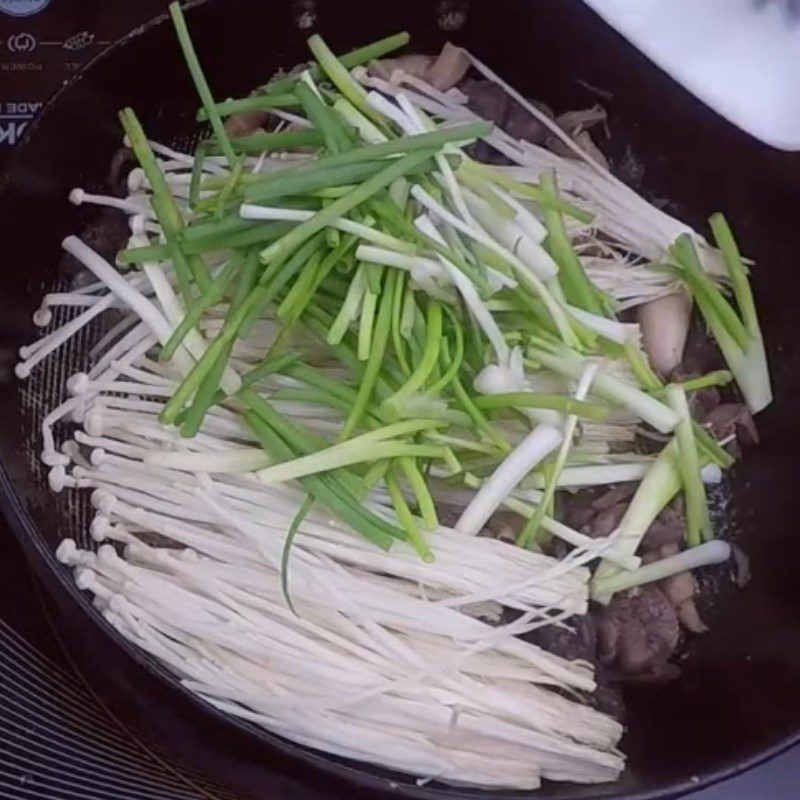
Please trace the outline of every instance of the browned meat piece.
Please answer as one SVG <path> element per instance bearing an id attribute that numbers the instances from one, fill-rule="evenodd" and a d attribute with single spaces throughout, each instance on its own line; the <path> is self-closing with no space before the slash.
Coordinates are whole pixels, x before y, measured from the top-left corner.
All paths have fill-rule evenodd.
<path id="1" fill-rule="evenodd" d="M 626 512 L 629 503 L 625 501 L 599 511 L 590 522 L 581 528 L 581 532 L 593 538 L 603 538 L 608 536 L 615 531 Z"/>
<path id="2" fill-rule="evenodd" d="M 660 582 L 659 586 L 672 604 L 676 609 L 680 610 L 684 604 L 692 600 L 695 593 L 695 582 L 691 572 L 686 571 L 669 577 Z"/>
<path id="3" fill-rule="evenodd" d="M 478 80 L 468 79 L 463 84 L 461 88 L 468 98 L 468 108 L 484 119 L 493 122 L 502 127 L 504 126 L 509 108 L 509 97 L 500 86 L 488 80 Z"/>
<path id="4" fill-rule="evenodd" d="M 478 140 L 466 148 L 467 154 L 474 159 L 482 163 L 500 166 L 508 166 L 512 163 L 509 159 L 483 140 Z"/>
<path id="5" fill-rule="evenodd" d="M 598 657 L 605 665 L 614 665 L 625 673 L 633 674 L 647 672 L 664 663 L 671 657 L 678 643 L 679 627 L 677 615 L 669 601 L 660 589 L 651 586 L 644 588 L 637 593 L 617 597 L 605 608 L 598 612 L 596 618 L 599 644 Z"/>
<path id="6" fill-rule="evenodd" d="M 123 147 L 116 152 L 111 162 L 108 177 L 108 185 L 112 195 L 125 198 L 128 194 L 128 176 L 130 172 L 136 165 L 136 161 L 131 148 Z"/>
<path id="7" fill-rule="evenodd" d="M 669 544 L 646 551 L 642 556 L 642 564 L 645 565 L 677 554 L 680 550 L 680 546 L 677 544 Z"/>
<path id="8" fill-rule="evenodd" d="M 224 126 L 226 131 L 231 138 L 241 138 L 255 133 L 264 128 L 267 124 L 270 116 L 268 111 L 264 110 L 257 110 L 230 115 L 226 120 Z M 257 92 L 253 92 L 250 96 L 254 96 Z"/>
<path id="9" fill-rule="evenodd" d="M 434 87 L 442 91 L 446 91 L 455 86 L 465 77 L 471 65 L 466 52 L 448 41 L 444 46 L 440 54 L 426 72 L 425 79 Z"/>
<path id="10" fill-rule="evenodd" d="M 425 81 L 435 88 L 445 92 L 455 86 L 464 78 L 470 67 L 469 58 L 463 49 L 447 42 L 437 57 L 415 54 L 370 62 L 368 69 L 369 73 L 389 81 L 395 71 L 399 70 Z"/>
<path id="11" fill-rule="evenodd" d="M 601 511 L 606 510 L 623 502 L 630 500 L 634 493 L 636 488 L 635 484 L 629 483 L 622 484 L 605 492 L 595 499 L 591 504 L 591 508 L 597 511 Z"/>
<path id="12" fill-rule="evenodd" d="M 685 374 L 702 375 L 714 370 L 724 368 L 724 361 L 718 347 L 707 333 L 703 324 L 695 320 L 690 327 L 684 351 L 681 370 Z"/>
<path id="13" fill-rule="evenodd" d="M 263 131 L 268 121 L 269 115 L 266 111 L 253 111 L 249 112 L 243 112 L 229 116 L 225 122 L 224 127 L 229 136 L 234 139 L 241 138 Z"/>
<path id="14" fill-rule="evenodd" d="M 509 105 L 504 127 L 507 133 L 515 138 L 525 140 L 533 144 L 544 145 L 548 135 L 548 130 L 546 126 L 534 117 L 524 108 L 512 99 Z M 549 107 L 537 101 L 531 100 L 532 105 L 549 118 L 553 119 L 553 112 Z"/>
<path id="15" fill-rule="evenodd" d="M 734 576 L 736 584 L 739 588 L 744 588 L 749 584 L 752 578 L 750 560 L 748 556 L 742 548 L 736 542 L 730 542 L 734 560 Z"/>
<path id="16" fill-rule="evenodd" d="M 494 122 L 513 137 L 526 140 L 534 144 L 543 144 L 547 135 L 547 128 L 518 103 L 508 96 L 502 88 L 491 81 L 467 79 L 461 87 L 469 99 L 468 107 L 484 119 Z M 552 111 L 545 105 L 536 101 L 531 101 L 533 105 L 549 118 L 553 118 Z"/>
<path id="17" fill-rule="evenodd" d="M 571 140 L 608 170 L 609 164 L 605 156 L 595 143 L 588 130 L 606 121 L 606 112 L 599 105 L 592 108 L 568 112 L 557 117 L 555 121 Z M 544 141 L 545 147 L 555 153 L 566 158 L 575 158 L 576 154 L 560 137 L 548 132 Z"/>
<path id="18" fill-rule="evenodd" d="M 679 545 L 683 540 L 685 532 L 685 521 L 681 505 L 675 502 L 662 511 L 651 525 L 645 536 L 644 543 L 645 548 L 649 550 L 671 545 Z"/>
<path id="19" fill-rule="evenodd" d="M 758 444 L 759 440 L 758 432 L 752 416 L 746 405 L 735 403 L 723 403 L 710 411 L 703 419 L 704 424 L 710 427 L 712 433 L 718 439 L 725 439 L 734 434 L 742 447 Z"/>
<path id="20" fill-rule="evenodd" d="M 440 525 L 451 528 L 455 527 L 456 524 L 461 515 L 463 509 L 457 506 L 448 504 L 441 503 L 436 505 L 437 517 Z"/>
<path id="21" fill-rule="evenodd" d="M 377 60 L 369 63 L 368 70 L 370 74 L 388 81 L 396 70 L 402 71 L 409 75 L 423 79 L 434 61 L 433 57 L 428 55 L 410 54 L 398 58 Z"/>
<path id="22" fill-rule="evenodd" d="M 572 137 L 583 131 L 589 130 L 597 125 L 605 122 L 607 118 L 606 112 L 600 105 L 596 105 L 590 108 L 572 111 L 559 115 L 556 119 L 557 123 L 562 130 Z"/>
<path id="23" fill-rule="evenodd" d="M 590 524 L 596 513 L 592 505 L 596 495 L 591 489 L 577 491 L 572 494 L 563 493 L 561 516 L 558 518 L 563 518 L 564 523 L 575 530 L 580 530 L 585 526 Z"/>
<path id="24" fill-rule="evenodd" d="M 85 243 L 109 262 L 114 263 L 117 253 L 124 247 L 130 235 L 130 230 L 128 219 L 124 213 L 112 208 L 103 207 L 93 214 L 91 222 L 86 226 L 80 237 Z M 81 272 L 86 271 L 84 267 L 80 266 L 77 271 Z M 64 256 L 69 261 L 73 261 L 72 256 Z"/>
<path id="25" fill-rule="evenodd" d="M 522 638 L 536 645 L 549 652 L 568 660 L 585 660 L 593 664 L 596 660 L 597 640 L 597 632 L 592 614 L 578 617 L 573 617 L 566 622 L 566 626 L 549 625 L 523 635 Z"/>
<path id="26" fill-rule="evenodd" d="M 486 526 L 486 532 L 495 538 L 511 542 L 515 542 L 523 527 L 524 521 L 522 517 L 515 513 L 507 511 L 498 511 L 491 517 Z"/>
<path id="27" fill-rule="evenodd" d="M 715 387 L 710 387 L 693 393 L 690 404 L 690 407 L 694 415 L 702 417 L 708 414 L 718 407 L 722 401 L 720 391 Z"/>
<path id="28" fill-rule="evenodd" d="M 682 604 L 678 610 L 678 616 L 681 623 L 684 627 L 691 632 L 698 634 L 706 633 L 708 629 L 699 614 L 694 599 L 690 598 Z"/>
<path id="29" fill-rule="evenodd" d="M 601 538 L 607 536 L 617 528 L 628 507 L 630 498 L 635 490 L 635 486 L 627 484 L 600 492 L 597 490 L 587 489 L 579 491 L 565 499 L 562 512 L 565 524 L 593 538 Z"/>
<path id="30" fill-rule="evenodd" d="M 677 574 L 658 582 L 657 586 L 664 594 L 675 610 L 680 622 L 685 629 L 698 634 L 705 633 L 707 628 L 700 616 L 695 604 L 696 583 L 693 574 L 687 571 Z M 643 555 L 642 562 L 646 564 L 675 555 L 680 551 L 680 546 L 677 542 L 660 546 L 650 550 Z"/>

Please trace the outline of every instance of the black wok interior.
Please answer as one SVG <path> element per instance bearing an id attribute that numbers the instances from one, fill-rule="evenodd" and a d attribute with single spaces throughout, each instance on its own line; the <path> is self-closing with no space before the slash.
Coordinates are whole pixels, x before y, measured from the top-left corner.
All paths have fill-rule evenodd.
<path id="1" fill-rule="evenodd" d="M 287 1 L 209 0 L 192 8 L 188 23 L 216 96 L 240 96 L 281 68 L 305 59 L 304 38 L 318 29 L 338 52 L 398 30 L 410 30 L 416 51 L 434 52 L 448 37 L 469 47 L 518 88 L 562 111 L 603 103 L 609 113 L 610 141 L 599 141 L 620 176 L 652 199 L 669 199 L 668 209 L 701 229 L 711 211 L 725 211 L 745 253 L 757 260 L 755 285 L 772 364 L 777 401 L 759 420 L 763 441 L 736 469 L 726 525 L 752 559 L 753 582 L 743 592 L 722 584 L 708 611 L 712 632 L 690 644 L 678 684 L 628 692 L 629 730 L 624 743 L 631 765 L 621 783 L 601 787 L 545 786 L 540 797 L 668 797 L 735 772 L 797 740 L 800 727 L 800 556 L 796 549 L 800 430 L 796 404 L 800 391 L 800 316 L 797 301 L 800 284 L 794 216 L 800 204 L 800 156 L 772 151 L 740 133 L 695 101 L 575 0 L 505 0 L 369 2 L 362 0 Z M 74 658 L 113 707 L 146 729 L 163 748 L 252 797 L 265 797 L 279 775 L 300 775 L 312 785 L 366 798 L 393 792 L 415 797 L 466 797 L 481 793 L 418 785 L 414 781 L 320 756 L 223 717 L 191 698 L 158 667 L 117 638 L 72 586 L 72 579 L 51 556 L 61 533 L 52 499 L 32 474 L 13 363 L 18 345 L 35 337 L 29 317 L 60 264 L 60 238 L 84 226 L 87 214 L 70 208 L 65 197 L 74 185 L 101 189 L 121 139 L 115 111 L 127 104 L 135 108 L 152 138 L 167 141 L 191 131 L 196 100 L 169 24 L 154 24 L 112 48 L 52 101 L 15 155 L 9 175 L 0 180 L 0 414 L 0 501 L 44 588 L 59 632 Z"/>

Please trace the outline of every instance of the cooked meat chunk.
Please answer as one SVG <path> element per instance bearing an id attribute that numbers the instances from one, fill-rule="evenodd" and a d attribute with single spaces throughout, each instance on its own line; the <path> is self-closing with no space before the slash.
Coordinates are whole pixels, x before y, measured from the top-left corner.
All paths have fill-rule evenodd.
<path id="1" fill-rule="evenodd" d="M 526 634 L 521 637 L 545 650 L 568 660 L 585 660 L 591 663 L 595 663 L 597 648 L 597 633 L 594 619 L 591 614 L 578 617 L 573 617 L 563 625 L 549 625 Z"/>
<path id="2" fill-rule="evenodd" d="M 617 528 L 625 513 L 635 489 L 634 485 L 627 484 L 599 492 L 595 490 L 582 490 L 567 498 L 564 504 L 564 516 L 565 524 L 593 538 L 602 538 L 608 536 Z"/>
<path id="3" fill-rule="evenodd" d="M 636 593 L 616 597 L 608 606 L 597 613 L 598 655 L 602 663 L 615 666 L 623 672 L 633 674 L 647 672 L 668 661 L 677 646 L 679 635 L 679 625 L 675 610 L 661 589 L 649 586 Z"/>
<path id="4" fill-rule="evenodd" d="M 651 525 L 645 536 L 644 545 L 649 550 L 671 545 L 678 545 L 683 541 L 685 530 L 685 520 L 681 504 L 677 501 L 665 508 Z"/>
<path id="5" fill-rule="evenodd" d="M 230 115 L 225 122 L 224 126 L 226 131 L 231 138 L 242 138 L 261 131 L 267 123 L 269 116 L 268 112 L 258 110 Z"/>
<path id="6" fill-rule="evenodd" d="M 492 536 L 499 539 L 511 542 L 515 542 L 524 525 L 524 519 L 518 514 L 507 511 L 498 511 L 491 517 L 486 526 L 486 531 Z"/>
<path id="7" fill-rule="evenodd" d="M 704 423 L 709 426 L 714 436 L 718 439 L 726 439 L 732 435 L 736 436 L 739 444 L 744 447 L 759 443 L 759 435 L 753 418 L 746 405 L 738 403 L 723 403 L 714 408 L 704 416 Z"/>
<path id="8" fill-rule="evenodd" d="M 468 108 L 483 118 L 504 127 L 509 107 L 509 100 L 508 96 L 499 85 L 487 80 L 481 80 L 467 79 L 462 86 L 462 90 L 468 97 Z"/>
<path id="9" fill-rule="evenodd" d="M 513 137 L 526 140 L 534 144 L 543 144 L 547 136 L 547 128 L 524 108 L 507 95 L 501 87 L 491 81 L 467 79 L 461 87 L 469 99 L 468 107 L 481 117 L 495 123 Z M 547 106 L 536 102 L 532 103 L 547 116 L 553 118 L 552 112 Z"/>
<path id="10" fill-rule="evenodd" d="M 590 524 L 597 512 L 592 505 L 596 495 L 592 490 L 582 490 L 571 494 L 563 493 L 561 515 L 566 525 L 580 531 L 586 525 Z"/>
<path id="11" fill-rule="evenodd" d="M 695 319 L 690 327 L 684 351 L 681 370 L 685 374 L 702 375 L 725 366 L 721 353 L 716 345 L 706 332 L 704 325 Z"/>
<path id="12" fill-rule="evenodd" d="M 369 73 L 385 80 L 390 80 L 394 72 L 399 70 L 409 75 L 423 79 L 434 60 L 433 56 L 416 54 L 411 54 L 395 58 L 383 59 L 370 62 L 368 69 Z"/>
<path id="13" fill-rule="evenodd" d="M 634 483 L 623 484 L 604 492 L 598 497 L 592 501 L 591 506 L 593 510 L 600 511 L 606 510 L 626 501 L 629 501 L 635 492 L 636 487 Z"/>
<path id="14" fill-rule="evenodd" d="M 92 221 L 87 225 L 80 237 L 84 242 L 109 262 L 114 263 L 116 255 L 124 246 L 130 236 L 130 228 L 126 215 L 114 208 L 102 207 L 93 214 Z M 85 268 L 81 265 L 75 271 L 84 272 Z M 73 261 L 70 255 L 66 260 Z"/>
<path id="15" fill-rule="evenodd" d="M 505 130 L 513 137 L 525 140 L 538 145 L 544 144 L 548 134 L 548 128 L 533 116 L 530 112 L 511 99 L 509 106 L 505 123 Z M 548 106 L 536 101 L 530 101 L 534 106 L 546 116 L 552 119 L 554 114 Z"/>
<path id="16" fill-rule="evenodd" d="M 464 78 L 471 65 L 469 58 L 463 49 L 447 42 L 439 55 L 427 71 L 425 77 L 432 86 L 442 91 L 446 91 L 455 86 Z"/>
<path id="17" fill-rule="evenodd" d="M 470 67 L 470 62 L 465 50 L 447 41 L 438 57 L 415 54 L 370 62 L 368 69 L 370 74 L 388 81 L 392 79 L 392 75 L 398 70 L 425 81 L 440 91 L 447 91 L 462 81 Z"/>

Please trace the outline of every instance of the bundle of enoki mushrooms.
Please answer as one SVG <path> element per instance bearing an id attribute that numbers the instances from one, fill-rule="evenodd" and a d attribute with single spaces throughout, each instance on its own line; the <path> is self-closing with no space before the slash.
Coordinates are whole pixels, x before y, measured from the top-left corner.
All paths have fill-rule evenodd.
<path id="1" fill-rule="evenodd" d="M 337 58 L 317 35 L 309 41 L 315 62 L 267 84 L 247 98 L 214 103 L 178 8 L 171 13 L 211 131 L 190 156 L 149 140 L 131 109 L 119 115 L 135 159 L 124 198 L 73 191 L 71 201 L 109 206 L 128 216 L 130 241 L 109 259 L 72 235 L 63 247 L 94 278 L 46 298 L 34 319 L 50 331 L 21 353 L 20 379 L 98 319 L 104 331 L 82 371 L 66 381 L 66 399 L 43 419 L 43 453 L 53 491 L 89 490 L 96 514 L 90 530 L 97 552 L 63 541 L 57 554 L 106 619 L 211 705 L 313 748 L 437 781 L 493 787 L 536 788 L 542 779 L 587 782 L 613 781 L 624 767 L 620 723 L 593 707 L 594 664 L 541 649 L 534 635 L 544 628 L 569 631 L 596 600 L 727 557 L 727 545 L 710 539 L 705 484 L 733 461 L 718 440 L 689 416 L 687 393 L 736 380 L 755 411 L 769 400 L 763 350 L 743 265 L 723 219 L 714 221 L 720 251 L 620 183 L 567 132 L 466 52 L 448 46 L 440 57 L 374 63 L 409 41 L 397 35 Z M 732 368 L 665 384 L 666 371 L 641 349 L 639 324 L 618 317 L 625 310 L 678 292 L 695 298 Z M 618 528 L 598 538 L 564 524 L 559 498 L 575 488 L 640 483 Z M 456 85 L 470 69 L 492 82 L 514 113 L 543 128 L 559 147 L 545 148 L 483 119 Z M 687 509 L 687 549 L 662 562 L 640 567 L 639 545 L 651 522 L 681 492 Z M 499 512 L 514 517 L 513 540 L 491 534 Z M 641 430 L 664 447 L 637 447 Z M 742 319 L 722 292 L 730 281 Z M 686 337 L 679 325 L 657 341 Z"/>

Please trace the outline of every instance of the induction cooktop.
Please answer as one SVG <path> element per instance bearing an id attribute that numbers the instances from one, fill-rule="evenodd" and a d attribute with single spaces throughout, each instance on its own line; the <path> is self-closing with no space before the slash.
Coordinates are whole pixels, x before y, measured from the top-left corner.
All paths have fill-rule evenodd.
<path id="1" fill-rule="evenodd" d="M 237 795 L 179 759 L 169 742 L 150 741 L 136 719 L 122 718 L 78 674 L 60 646 L 20 552 L 0 518 L 0 798 L 58 800 L 210 800 L 239 800 Z M 107 45 L 164 10 L 169 0 L 0 0 L 0 167 L 49 96 Z M 751 772 L 692 796 L 698 800 L 746 800 L 767 795 L 772 800 L 795 800 L 800 782 L 800 751 L 791 751 Z M 269 800 L 319 800 L 333 797 L 330 788 L 306 783 L 276 773 L 274 785 L 269 788 Z"/>

